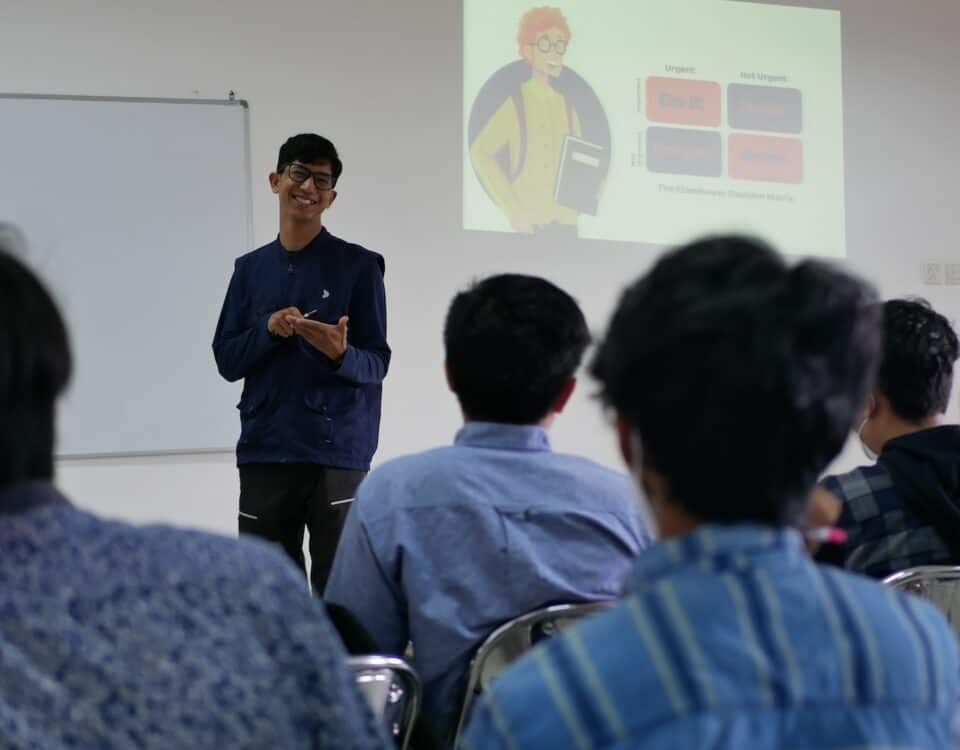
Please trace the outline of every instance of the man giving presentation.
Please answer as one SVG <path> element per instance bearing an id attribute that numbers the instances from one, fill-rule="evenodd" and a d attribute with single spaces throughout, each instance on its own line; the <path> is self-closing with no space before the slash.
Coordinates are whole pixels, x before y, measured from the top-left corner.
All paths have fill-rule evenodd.
<path id="1" fill-rule="evenodd" d="M 239 531 L 274 541 L 306 572 L 303 550 L 304 528 L 309 530 L 312 590 L 322 594 L 348 507 L 377 447 L 383 382 L 391 354 L 386 339 L 386 312 L 383 256 L 333 236 L 323 225 L 322 215 L 334 202 L 342 165 L 333 143 L 319 135 L 303 134 L 290 137 L 280 149 L 276 170 L 268 176 L 270 185 L 279 200 L 280 229 L 277 240 L 237 258 L 215 333 L 213 348 L 219 372 L 227 381 L 245 380 L 240 404 L 241 434 L 236 448 L 240 480 Z"/>

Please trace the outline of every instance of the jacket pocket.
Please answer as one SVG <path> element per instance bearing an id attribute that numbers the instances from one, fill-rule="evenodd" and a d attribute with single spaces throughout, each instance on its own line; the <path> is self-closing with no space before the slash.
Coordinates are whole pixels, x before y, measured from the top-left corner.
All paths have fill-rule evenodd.
<path id="1" fill-rule="evenodd" d="M 251 416 L 255 413 L 260 410 L 267 400 L 267 393 L 259 393 L 254 395 L 243 393 L 236 407 L 239 410 L 242 417 L 246 417 Z"/>
<path id="2" fill-rule="evenodd" d="M 333 442 L 333 419 L 327 404 L 327 394 L 322 392 L 308 392 L 304 394 L 305 416 L 309 423 L 306 431 L 311 437 L 313 442 L 318 446 L 330 446 Z"/>
<path id="3" fill-rule="evenodd" d="M 252 443 L 263 443 L 267 435 L 267 394 L 263 393 L 252 395 L 244 393 L 237 405 L 241 419 L 241 433 L 239 442 L 243 445 L 248 445 Z"/>

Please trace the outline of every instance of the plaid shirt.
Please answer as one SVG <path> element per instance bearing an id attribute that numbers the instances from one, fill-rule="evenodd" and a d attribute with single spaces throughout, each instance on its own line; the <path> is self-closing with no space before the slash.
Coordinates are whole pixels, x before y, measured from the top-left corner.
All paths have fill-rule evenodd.
<path id="1" fill-rule="evenodd" d="M 822 485 L 842 501 L 842 511 L 837 524 L 848 532 L 848 538 L 844 563 L 846 568 L 877 578 L 882 578 L 901 570 L 920 565 L 953 564 L 954 556 L 939 534 L 904 503 L 887 470 L 881 463 L 855 469 L 849 473 L 827 477 Z"/>

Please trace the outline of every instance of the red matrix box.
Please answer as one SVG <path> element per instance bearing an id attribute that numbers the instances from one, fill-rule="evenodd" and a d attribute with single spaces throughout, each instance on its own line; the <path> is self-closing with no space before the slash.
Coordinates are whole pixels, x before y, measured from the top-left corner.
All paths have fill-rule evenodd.
<path id="1" fill-rule="evenodd" d="M 730 177 L 735 179 L 798 184 L 803 181 L 803 146 L 800 140 L 792 138 L 739 134 L 730 134 L 728 141 L 728 169 Z"/>
<path id="2" fill-rule="evenodd" d="M 721 120 L 721 89 L 719 84 L 715 82 L 663 77 L 648 77 L 646 83 L 646 114 L 648 119 L 653 122 L 710 127 L 719 127 Z"/>

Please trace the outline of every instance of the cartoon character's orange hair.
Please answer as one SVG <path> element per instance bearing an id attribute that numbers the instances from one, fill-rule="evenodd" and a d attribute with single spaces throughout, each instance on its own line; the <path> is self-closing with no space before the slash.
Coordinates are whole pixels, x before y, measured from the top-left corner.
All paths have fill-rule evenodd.
<path id="1" fill-rule="evenodd" d="M 552 28 L 559 28 L 564 34 L 568 43 L 571 37 L 570 29 L 564 16 L 559 8 L 544 6 L 530 9 L 520 20 L 519 30 L 517 38 L 519 54 L 524 57 L 524 47 L 528 45 L 535 45 L 539 34 Z"/>

